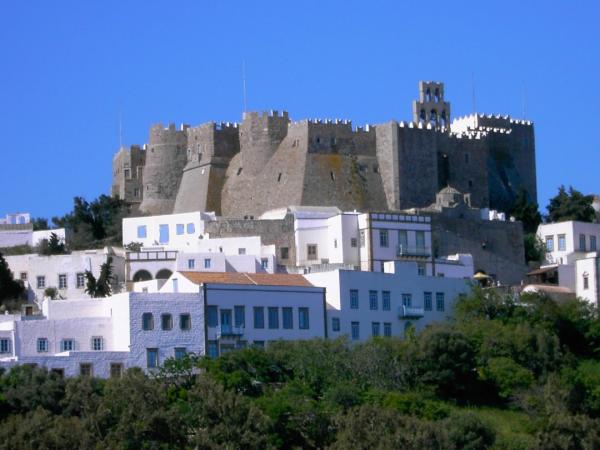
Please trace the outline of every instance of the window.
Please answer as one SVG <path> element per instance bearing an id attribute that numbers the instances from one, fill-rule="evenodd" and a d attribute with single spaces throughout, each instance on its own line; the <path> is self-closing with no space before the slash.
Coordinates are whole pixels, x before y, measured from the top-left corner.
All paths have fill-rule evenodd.
<path id="1" fill-rule="evenodd" d="M 359 235 L 360 246 L 361 248 L 365 247 L 365 232 L 364 230 L 360 230 Z"/>
<path id="2" fill-rule="evenodd" d="M 180 314 L 180 321 L 179 319 L 180 325 L 180 329 L 184 331 L 190 330 L 191 328 L 191 318 L 190 314 L 186 313 L 184 314 Z"/>
<path id="3" fill-rule="evenodd" d="M 391 298 L 390 291 L 382 291 L 382 309 L 388 312 L 391 308 Z"/>
<path id="4" fill-rule="evenodd" d="M 318 256 L 317 249 L 317 245 L 315 244 L 308 244 L 307 247 L 307 259 L 310 260 L 317 260 Z"/>
<path id="5" fill-rule="evenodd" d="M 211 327 L 215 327 L 218 326 L 218 310 L 217 306 L 213 305 L 209 305 L 208 307 L 207 305 L 207 326 Z"/>
<path id="6" fill-rule="evenodd" d="M 2 338 L 4 339 L 0 339 L 0 353 L 9 353 L 10 351 L 10 340 L 8 339 Z"/>
<path id="7" fill-rule="evenodd" d="M 298 308 L 299 315 L 299 319 L 298 321 L 299 325 L 299 329 L 309 329 L 309 308 L 307 307 L 302 307 Z"/>
<path id="8" fill-rule="evenodd" d="M 553 252 L 554 250 L 554 240 L 553 236 L 546 236 L 546 251 L 549 252 Z"/>
<path id="9" fill-rule="evenodd" d="M 591 234 L 590 239 L 590 251 L 596 251 L 597 249 L 596 240 L 596 236 L 592 236 Z"/>
<path id="10" fill-rule="evenodd" d="M 587 273 L 584 273 L 583 276 L 583 288 L 584 290 L 588 290 L 589 288 L 589 277 Z"/>
<path id="11" fill-rule="evenodd" d="M 384 322 L 383 327 L 384 336 L 387 337 L 391 337 L 392 333 L 391 328 L 391 323 L 387 322 Z"/>
<path id="12" fill-rule="evenodd" d="M 38 338 L 37 341 L 37 352 L 39 353 L 43 353 L 48 352 L 48 342 L 47 338 Z"/>
<path id="13" fill-rule="evenodd" d="M 432 293 L 430 292 L 424 292 L 424 310 L 427 311 L 432 311 Z"/>
<path id="14" fill-rule="evenodd" d="M 137 237 L 140 238 L 146 238 L 147 236 L 147 230 L 146 225 L 139 225 L 137 228 Z"/>
<path id="15" fill-rule="evenodd" d="M 337 239 L 334 239 L 334 248 L 337 248 L 338 246 L 338 244 Z"/>
<path id="16" fill-rule="evenodd" d="M 176 224 L 176 234 L 179 235 L 183 235 L 185 229 L 184 224 Z"/>
<path id="17" fill-rule="evenodd" d="M 369 305 L 371 310 L 377 310 L 378 308 L 378 292 L 370 289 L 369 294 Z"/>
<path id="18" fill-rule="evenodd" d="M 211 259 L 209 258 L 205 258 L 204 261 L 204 268 L 206 269 L 210 269 L 211 267 Z"/>
<path id="19" fill-rule="evenodd" d="M 178 293 L 178 280 L 177 278 L 173 278 L 172 281 L 172 289 L 173 293 Z"/>
<path id="20" fill-rule="evenodd" d="M 375 337 L 380 336 L 380 323 L 378 322 L 372 322 L 372 336 Z"/>
<path id="21" fill-rule="evenodd" d="M 359 295 L 358 290 L 354 289 L 350 289 L 350 308 L 353 309 L 358 309 L 359 307 Z"/>
<path id="22" fill-rule="evenodd" d="M 380 247 L 385 247 L 385 248 L 389 247 L 389 243 L 388 230 L 379 230 L 379 241 Z"/>
<path id="23" fill-rule="evenodd" d="M 59 289 L 66 289 L 67 287 L 67 275 L 65 274 L 59 274 L 58 279 Z"/>
<path id="24" fill-rule="evenodd" d="M 238 248 L 238 255 L 245 255 L 246 253 L 246 249 L 244 248 Z"/>
<path id="25" fill-rule="evenodd" d="M 280 250 L 280 258 L 286 260 L 289 258 L 289 248 L 287 247 L 281 247 Z"/>
<path id="26" fill-rule="evenodd" d="M 148 331 L 153 330 L 154 327 L 153 314 L 148 312 L 142 314 L 142 328 L 144 331 Z"/>
<path id="27" fill-rule="evenodd" d="M 124 177 L 126 178 L 130 178 L 130 169 L 124 169 Z"/>
<path id="28" fill-rule="evenodd" d="M 104 347 L 103 344 L 103 337 L 99 336 L 94 336 L 96 337 L 92 337 L 91 343 L 91 347 L 93 351 L 102 351 Z"/>
<path id="29" fill-rule="evenodd" d="M 156 348 L 147 348 L 147 368 L 157 368 L 159 365 L 159 358 L 158 349 Z"/>
<path id="30" fill-rule="evenodd" d="M 277 307 L 269 307 L 268 310 L 268 328 L 271 329 L 278 329 L 279 327 L 279 308 Z"/>
<path id="31" fill-rule="evenodd" d="M 412 305 L 412 295 L 407 293 L 403 293 L 405 294 L 402 294 L 402 305 L 406 307 L 411 307 Z"/>
<path id="32" fill-rule="evenodd" d="M 283 328 L 286 329 L 293 329 L 293 308 L 289 307 L 284 307 L 282 308 Z"/>
<path id="33" fill-rule="evenodd" d="M 418 276 L 426 276 L 426 265 L 423 263 L 417 263 Z"/>
<path id="34" fill-rule="evenodd" d="M 79 372 L 81 377 L 92 377 L 93 375 L 93 367 L 91 363 L 81 363 L 80 366 L 80 370 Z"/>
<path id="35" fill-rule="evenodd" d="M 353 321 L 355 322 L 351 322 L 351 336 L 352 340 L 359 340 L 360 338 L 360 326 L 359 322 Z"/>
<path id="36" fill-rule="evenodd" d="M 263 270 L 267 270 L 269 266 L 267 258 L 262 258 L 261 261 L 261 266 Z"/>
<path id="37" fill-rule="evenodd" d="M 161 315 L 161 329 L 167 331 L 172 330 L 173 324 L 172 315 L 168 313 L 166 313 Z"/>
<path id="38" fill-rule="evenodd" d="M 398 233 L 398 244 L 400 248 L 401 251 L 406 251 L 406 250 L 408 246 L 408 235 L 406 230 L 399 230 Z"/>
<path id="39" fill-rule="evenodd" d="M 566 241 L 565 234 L 560 234 L 562 235 L 558 235 L 558 251 L 566 251 Z"/>
<path id="40" fill-rule="evenodd" d="M 45 288 L 45 276 L 38 276 L 36 277 L 37 281 L 37 289 L 41 289 Z"/>
<path id="41" fill-rule="evenodd" d="M 333 318 L 332 319 L 332 331 L 339 332 L 340 330 L 340 319 L 336 317 L 335 317 Z"/>
<path id="42" fill-rule="evenodd" d="M 188 269 L 195 269 L 195 259 L 188 259 Z"/>
<path id="43" fill-rule="evenodd" d="M 436 292 L 436 310 L 439 311 L 444 311 L 445 309 L 445 302 L 444 293 L 442 293 L 438 292 L 437 294 Z"/>
<path id="44" fill-rule="evenodd" d="M 27 282 L 27 272 L 21 272 L 20 275 L 20 280 L 25 282 L 26 280 Z"/>
<path id="45" fill-rule="evenodd" d="M 585 234 L 580 234 L 579 237 L 579 250 L 581 251 L 585 251 L 586 249 L 586 238 Z"/>
<path id="46" fill-rule="evenodd" d="M 425 247 L 425 232 L 423 231 L 416 231 L 416 245 L 417 249 L 424 249 Z"/>
<path id="47" fill-rule="evenodd" d="M 121 363 L 111 363 L 110 366 L 110 378 L 119 378 L 122 376 L 123 370 L 123 364 Z"/>
<path id="48" fill-rule="evenodd" d="M 208 356 L 213 359 L 218 357 L 219 355 L 218 346 L 218 342 L 213 340 L 209 340 L 208 343 Z"/>
<path id="49" fill-rule="evenodd" d="M 245 306 L 241 305 L 236 305 L 238 306 L 234 306 L 234 319 L 235 327 L 242 328 L 246 327 L 245 326 Z"/>
<path id="50" fill-rule="evenodd" d="M 264 308 L 262 307 L 254 307 L 253 309 L 254 323 L 254 328 L 257 329 L 263 329 L 264 327 Z"/>
<path id="51" fill-rule="evenodd" d="M 60 350 L 61 352 L 70 351 L 74 351 L 75 349 L 75 344 L 73 339 L 63 339 L 60 344 Z"/>
<path id="52" fill-rule="evenodd" d="M 193 223 L 188 223 L 187 226 L 187 234 L 194 234 L 195 232 L 195 224 Z"/>
<path id="53" fill-rule="evenodd" d="M 140 190 L 138 189 L 140 188 L 134 188 L 134 193 L 133 191 L 134 197 L 139 197 Z"/>
<path id="54" fill-rule="evenodd" d="M 357 238 L 351 238 L 351 246 L 352 248 L 356 248 L 357 246 Z"/>
<path id="55" fill-rule="evenodd" d="M 174 356 L 176 360 L 182 360 L 185 356 L 187 353 L 186 348 L 180 347 L 176 347 L 174 350 Z"/>
<path id="56" fill-rule="evenodd" d="M 79 288 L 84 288 L 85 286 L 85 274 L 83 273 L 77 273 L 76 276 L 76 287 Z"/>
<path id="57" fill-rule="evenodd" d="M 160 224 L 159 227 L 159 243 L 161 244 L 165 244 L 169 242 L 169 228 L 168 224 Z"/>

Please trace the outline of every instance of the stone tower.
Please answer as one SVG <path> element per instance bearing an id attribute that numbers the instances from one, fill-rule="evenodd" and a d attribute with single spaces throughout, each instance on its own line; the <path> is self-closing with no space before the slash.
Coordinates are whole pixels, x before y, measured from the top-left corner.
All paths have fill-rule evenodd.
<path id="1" fill-rule="evenodd" d="M 440 82 L 433 82 L 419 81 L 419 101 L 413 101 L 413 121 L 417 123 L 429 124 L 433 127 L 439 129 L 445 129 L 449 128 L 450 120 L 450 103 L 444 100 L 444 84 Z"/>
<path id="2" fill-rule="evenodd" d="M 287 134 L 289 121 L 288 113 L 285 111 L 280 115 L 276 110 L 269 113 L 246 112 L 243 116 L 243 120 L 240 126 L 240 144 L 242 169 L 246 175 L 255 175 L 262 171 L 277 149 Z"/>
<path id="3" fill-rule="evenodd" d="M 187 125 L 182 125 L 179 130 L 171 123 L 166 129 L 160 124 L 152 127 L 150 131 L 150 137 L 146 152 L 146 157 L 143 175 L 144 190 L 140 210 L 152 214 L 172 214 L 174 207 L 175 201 L 179 188 L 183 170 L 187 162 Z"/>

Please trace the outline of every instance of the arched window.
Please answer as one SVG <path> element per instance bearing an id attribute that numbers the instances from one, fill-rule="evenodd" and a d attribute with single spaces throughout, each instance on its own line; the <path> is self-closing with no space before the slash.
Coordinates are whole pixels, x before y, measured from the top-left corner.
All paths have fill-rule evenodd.
<path id="1" fill-rule="evenodd" d="M 425 94 L 425 101 L 428 102 L 431 100 L 431 93 L 430 88 L 427 88 Z"/>
<path id="2" fill-rule="evenodd" d="M 435 125 L 439 122 L 438 121 L 437 111 L 433 109 L 430 112 L 429 122 L 433 125 Z"/>
<path id="3" fill-rule="evenodd" d="M 440 125 L 445 128 L 447 125 L 447 121 L 446 112 L 447 111 L 443 110 L 440 117 Z"/>
<path id="4" fill-rule="evenodd" d="M 158 271 L 156 275 L 156 279 L 167 279 L 172 275 L 172 271 L 168 269 L 163 269 L 159 271 Z"/>
<path id="5" fill-rule="evenodd" d="M 423 109 L 421 109 L 420 114 L 420 120 L 425 121 L 426 119 L 426 111 Z"/>
<path id="6" fill-rule="evenodd" d="M 435 102 L 439 102 L 440 100 L 440 93 L 439 88 L 436 88 L 434 94 L 434 98 Z"/>
<path id="7" fill-rule="evenodd" d="M 134 275 L 133 280 L 134 282 L 143 281 L 147 281 L 152 279 L 152 275 L 146 270 L 142 269 L 137 271 Z"/>

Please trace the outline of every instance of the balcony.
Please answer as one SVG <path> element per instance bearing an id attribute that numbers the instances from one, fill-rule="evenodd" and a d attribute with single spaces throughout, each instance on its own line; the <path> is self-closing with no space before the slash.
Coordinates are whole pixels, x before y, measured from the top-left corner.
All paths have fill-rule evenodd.
<path id="1" fill-rule="evenodd" d="M 233 338 L 237 338 L 241 337 L 244 333 L 244 327 L 237 327 L 229 325 L 221 325 L 217 331 L 217 339 Z"/>
<path id="2" fill-rule="evenodd" d="M 396 249 L 396 257 L 414 257 L 425 258 L 431 256 L 431 249 L 427 247 L 423 246 L 409 246 L 399 245 Z"/>
<path id="3" fill-rule="evenodd" d="M 151 251 L 131 252 L 127 252 L 126 255 L 127 261 L 153 261 L 176 260 L 178 251 L 160 251 Z"/>
<path id="4" fill-rule="evenodd" d="M 409 307 L 405 306 L 400 306 L 398 309 L 398 317 L 401 319 L 418 319 L 424 317 L 424 309 L 422 308 Z"/>

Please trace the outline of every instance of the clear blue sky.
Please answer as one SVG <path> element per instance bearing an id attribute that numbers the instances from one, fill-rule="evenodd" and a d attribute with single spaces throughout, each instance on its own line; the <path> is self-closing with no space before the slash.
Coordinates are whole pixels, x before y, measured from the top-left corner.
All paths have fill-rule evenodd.
<path id="1" fill-rule="evenodd" d="M 539 202 L 543 210 L 559 184 L 571 185 L 585 192 L 599 192 L 600 142 L 597 131 L 600 117 L 598 2 L 518 1 L 478 2 L 324 1 L 295 2 L 107 1 L 79 1 L 6 1 L 0 14 L 0 114 L 3 132 L 0 171 L 0 213 L 23 211 L 46 217 L 67 213 L 76 194 L 91 199 L 110 190 L 112 157 L 119 144 L 118 117 L 122 113 L 124 144 L 145 143 L 150 124 L 161 122 L 198 124 L 208 121 L 240 121 L 242 108 L 242 60 L 246 61 L 249 110 L 286 109 L 293 118 L 348 118 L 359 124 L 409 119 L 419 80 L 443 80 L 454 117 L 472 112 L 472 72 L 475 79 L 477 112 L 523 116 L 523 85 L 526 91 L 526 117 L 535 122 L 537 153 Z"/>

